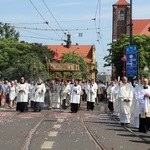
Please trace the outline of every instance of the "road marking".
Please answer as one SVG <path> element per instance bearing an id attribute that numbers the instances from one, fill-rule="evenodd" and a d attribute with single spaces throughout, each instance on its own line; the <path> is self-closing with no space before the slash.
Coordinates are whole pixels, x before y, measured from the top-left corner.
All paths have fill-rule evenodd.
<path id="1" fill-rule="evenodd" d="M 61 124 L 56 124 L 52 127 L 55 129 L 57 129 L 61 127 Z"/>
<path id="2" fill-rule="evenodd" d="M 57 123 L 58 122 L 63 122 L 65 120 L 63 119 L 58 119 Z"/>
<path id="3" fill-rule="evenodd" d="M 59 132 L 52 131 L 48 133 L 48 136 L 52 137 L 56 137 L 58 133 Z"/>
<path id="4" fill-rule="evenodd" d="M 29 119 L 34 118 L 30 116 L 28 117 L 20 117 L 23 119 Z"/>
<path id="5" fill-rule="evenodd" d="M 41 149 L 52 149 L 53 145 L 55 142 L 51 141 L 46 141 L 42 144 Z"/>
<path id="6" fill-rule="evenodd" d="M 59 119 L 65 119 L 67 117 L 65 116 L 57 116 L 54 118 Z"/>

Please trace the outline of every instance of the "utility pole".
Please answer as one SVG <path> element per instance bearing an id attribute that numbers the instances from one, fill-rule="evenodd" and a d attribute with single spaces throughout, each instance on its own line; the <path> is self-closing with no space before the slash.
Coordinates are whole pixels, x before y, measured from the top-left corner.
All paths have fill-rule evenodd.
<path id="1" fill-rule="evenodd" d="M 130 0 L 130 46 L 134 45 L 133 44 L 132 35 L 133 35 L 132 30 L 133 25 L 132 20 L 132 0 Z"/>

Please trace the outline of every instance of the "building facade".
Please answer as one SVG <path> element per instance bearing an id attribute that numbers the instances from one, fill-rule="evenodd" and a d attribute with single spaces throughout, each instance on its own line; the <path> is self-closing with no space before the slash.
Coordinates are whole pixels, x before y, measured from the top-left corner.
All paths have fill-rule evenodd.
<path id="1" fill-rule="evenodd" d="M 73 45 L 70 43 L 67 47 L 67 45 L 60 44 L 62 45 L 47 45 L 47 48 L 55 53 L 58 56 L 53 56 L 58 58 L 55 58 L 59 60 L 60 60 L 60 62 L 53 64 L 55 63 L 50 63 L 52 64 L 49 66 L 53 66 L 53 68 L 54 69 L 50 68 L 50 71 L 54 71 L 57 70 L 58 72 L 60 71 L 69 72 L 80 71 L 79 68 L 80 67 L 74 67 L 75 65 L 76 64 L 72 63 L 72 67 L 68 67 L 70 65 L 63 64 L 61 63 L 61 59 L 61 58 L 63 54 L 72 53 L 77 54 L 83 57 L 86 63 L 86 71 L 87 79 L 96 79 L 97 70 L 97 66 L 95 56 L 95 52 L 96 50 L 94 45 L 81 45 L 77 44 Z M 54 67 L 59 65 L 60 69 L 58 67 L 56 68 Z M 63 66 L 68 66 L 66 67 L 68 68 L 64 68 Z"/>

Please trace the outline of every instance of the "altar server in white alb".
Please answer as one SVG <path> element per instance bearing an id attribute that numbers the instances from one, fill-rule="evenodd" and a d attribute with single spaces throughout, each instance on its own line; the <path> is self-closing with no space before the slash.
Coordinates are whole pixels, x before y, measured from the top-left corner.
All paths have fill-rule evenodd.
<path id="1" fill-rule="evenodd" d="M 118 97 L 120 102 L 118 103 L 120 104 L 119 109 L 120 109 L 119 113 L 120 113 L 119 117 L 121 125 L 125 125 L 125 126 L 130 123 L 130 119 L 131 115 L 130 110 L 131 112 L 131 106 L 133 98 L 133 86 L 131 84 L 127 83 L 127 79 L 128 78 L 124 77 L 122 79 L 122 84 L 119 90 L 119 92 Z"/>
<path id="2" fill-rule="evenodd" d="M 61 90 L 60 82 L 59 79 L 56 78 L 55 80 L 54 87 L 53 102 L 53 106 L 51 107 L 56 108 L 60 108 L 61 104 L 60 94 Z"/>
<path id="3" fill-rule="evenodd" d="M 140 90 L 142 85 L 140 83 L 138 86 L 137 84 L 134 88 L 134 92 L 133 101 L 131 107 L 131 123 L 133 127 L 138 128 L 139 128 L 139 100 L 138 102 L 139 98 L 139 94 L 140 94 L 139 90 Z"/>
<path id="4" fill-rule="evenodd" d="M 72 88 L 71 91 L 71 98 L 72 96 L 71 101 L 71 112 L 73 113 L 77 113 L 77 112 L 79 108 L 80 101 L 81 87 L 79 84 L 79 81 L 77 80 L 75 80 L 75 82 L 73 86 L 70 88 Z"/>
<path id="5" fill-rule="evenodd" d="M 142 132 L 147 133 L 150 129 L 150 86 L 148 85 L 148 81 L 149 82 L 147 78 L 144 78 L 142 82 L 143 83 L 142 86 L 141 85 L 139 89 L 138 87 L 138 91 L 137 100 L 139 104 L 139 115 L 140 113 L 139 117 L 140 115 L 139 122 L 139 132 Z"/>
<path id="6" fill-rule="evenodd" d="M 98 86 L 94 79 L 90 80 L 92 81 L 92 86 L 93 84 L 95 98 L 95 103 L 96 101 L 98 105 L 97 95 L 98 87 Z"/>
<path id="7" fill-rule="evenodd" d="M 32 108 L 33 106 L 33 111 L 36 112 L 40 112 L 42 109 L 44 102 L 44 98 L 46 90 L 45 84 L 43 83 L 42 79 L 39 78 L 35 86 L 34 93 L 34 100 L 33 104 Z"/>
<path id="8" fill-rule="evenodd" d="M 111 86 L 108 86 L 107 90 L 105 91 L 107 91 L 108 105 L 109 110 L 112 112 L 114 111 L 114 107 L 115 99 L 116 98 L 115 95 L 115 88 L 116 86 L 114 81 L 112 81 L 110 85 Z"/>
<path id="9" fill-rule="evenodd" d="M 67 108 L 69 104 L 70 90 L 70 85 L 68 81 L 64 80 L 64 82 L 62 82 L 61 87 L 61 100 L 62 108 L 65 109 Z"/>
<path id="10" fill-rule="evenodd" d="M 87 91 L 87 110 L 93 110 L 94 108 L 95 100 L 95 96 L 97 92 L 97 88 L 94 84 L 94 80 L 90 80 L 92 81 L 88 80 L 90 81 L 87 83 L 86 93 Z"/>
<path id="11" fill-rule="evenodd" d="M 114 108 L 114 112 L 113 115 L 115 116 L 119 116 L 119 109 L 120 103 L 119 102 L 121 101 L 118 100 L 118 96 L 120 88 L 122 84 L 122 82 L 123 81 L 119 80 L 115 87 L 114 91 L 115 93 L 115 102 L 113 104 Z"/>
<path id="12" fill-rule="evenodd" d="M 28 85 L 25 81 L 24 77 L 21 77 L 20 82 L 21 83 L 18 83 L 16 88 L 17 94 L 17 102 L 16 111 L 19 111 L 24 112 L 28 111 L 28 98 L 29 90 Z"/>

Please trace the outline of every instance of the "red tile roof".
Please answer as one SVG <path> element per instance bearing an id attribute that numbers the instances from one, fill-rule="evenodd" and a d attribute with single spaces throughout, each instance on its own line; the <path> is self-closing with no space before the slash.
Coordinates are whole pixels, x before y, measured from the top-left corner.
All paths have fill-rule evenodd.
<path id="1" fill-rule="evenodd" d="M 126 6 L 131 5 L 125 0 L 119 0 L 114 4 L 112 5 L 114 6 Z"/>
<path id="2" fill-rule="evenodd" d="M 150 19 L 142 19 L 144 20 L 140 19 L 138 20 L 133 20 L 133 33 L 134 35 L 139 34 L 140 35 L 144 34 L 145 35 L 150 36 L 150 31 L 149 33 L 148 29 L 150 26 Z"/>
<path id="3" fill-rule="evenodd" d="M 68 48 L 64 45 L 47 45 L 48 49 L 52 50 L 53 51 L 58 53 L 59 57 L 60 57 L 64 54 L 72 52 L 79 54 L 79 55 L 84 57 L 87 63 L 88 62 L 92 62 L 93 60 L 92 56 L 93 54 L 92 55 L 93 51 L 93 45 L 71 45 L 70 48 Z"/>

